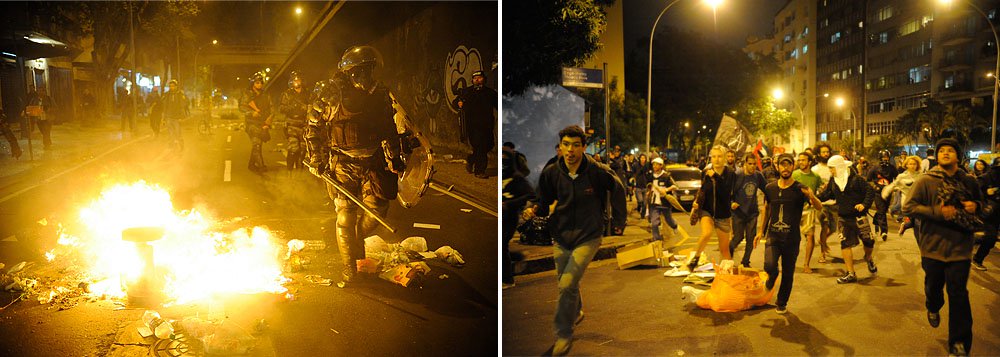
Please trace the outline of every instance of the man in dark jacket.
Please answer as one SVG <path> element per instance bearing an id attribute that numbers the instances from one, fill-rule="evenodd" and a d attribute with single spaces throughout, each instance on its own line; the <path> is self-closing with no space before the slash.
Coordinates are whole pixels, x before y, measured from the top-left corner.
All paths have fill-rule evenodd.
<path id="1" fill-rule="evenodd" d="M 874 200 L 875 193 L 864 179 L 850 169 L 851 163 L 838 154 L 829 158 L 828 164 L 831 174 L 831 179 L 821 190 L 819 197 L 821 201 L 835 199 L 839 218 L 839 225 L 843 238 L 841 246 L 846 272 L 844 276 L 837 279 L 838 284 L 858 282 L 853 265 L 852 249 L 860 243 L 864 245 L 865 257 L 869 271 L 874 275 L 877 271 L 872 254 L 875 242 L 871 235 L 870 223 L 868 222 L 866 213 Z"/>
<path id="2" fill-rule="evenodd" d="M 488 153 L 494 144 L 494 127 L 496 120 L 494 114 L 497 104 L 496 93 L 494 89 L 485 86 L 485 72 L 477 71 L 472 74 L 473 86 L 463 89 L 455 100 L 455 103 L 462 113 L 461 117 L 463 134 L 468 139 L 472 152 L 467 159 L 467 167 L 479 178 L 488 178 L 486 171 L 488 165 L 487 160 Z"/>
<path id="3" fill-rule="evenodd" d="M 502 288 L 506 289 L 514 286 L 514 271 L 509 249 L 509 243 L 513 236 L 518 223 L 519 213 L 525 206 L 528 201 L 535 198 L 534 191 L 521 172 L 517 170 L 517 155 L 521 154 L 511 149 L 507 151 L 506 147 L 501 153 L 502 201 L 503 216 L 502 229 L 503 240 L 501 242 L 503 250 L 502 258 Z"/>
<path id="4" fill-rule="evenodd" d="M 879 154 L 879 164 L 870 169 L 867 173 L 866 177 L 869 182 L 874 186 L 875 192 L 881 192 L 883 188 L 893 182 L 898 174 L 895 166 L 891 161 L 891 153 L 887 150 L 882 150 Z M 886 241 L 888 229 L 887 222 L 887 216 L 890 202 L 877 194 L 875 200 L 876 213 L 874 219 L 876 233 L 880 234 L 882 240 Z"/>
<path id="5" fill-rule="evenodd" d="M 582 318 L 582 301 L 580 296 L 579 283 L 587 267 L 598 250 L 605 230 L 604 223 L 599 217 L 606 217 L 606 209 L 613 210 L 611 226 L 614 234 L 620 234 L 625 225 L 626 205 L 624 187 L 613 171 L 606 165 L 598 163 L 584 153 L 587 138 L 582 128 L 576 125 L 567 127 L 559 132 L 562 159 L 542 171 L 539 181 L 537 206 L 525 209 L 524 215 L 527 220 L 536 215 L 549 216 L 549 207 L 554 201 L 558 204 L 549 219 L 553 227 L 554 253 L 559 291 L 555 323 L 557 338 L 551 355 L 566 355 L 571 345 L 574 325 Z"/>
<path id="6" fill-rule="evenodd" d="M 977 178 L 977 180 L 984 198 L 984 209 L 991 207 L 986 211 L 984 236 L 972 260 L 972 267 L 980 271 L 986 271 L 987 269 L 983 264 L 986 257 L 996 244 L 998 236 L 998 228 L 1000 228 L 1000 162 L 994 161 L 994 165 L 991 166 L 987 173 Z"/>
<path id="7" fill-rule="evenodd" d="M 177 80 L 173 79 L 168 82 L 168 90 L 161 99 L 161 104 L 163 107 L 164 122 L 170 138 L 171 144 L 176 151 L 183 150 L 183 139 L 180 125 L 180 121 L 187 116 L 188 108 L 189 104 L 188 99 L 183 92 L 181 84 Z"/>
<path id="8" fill-rule="evenodd" d="M 981 194 L 976 180 L 958 168 L 963 150 L 954 139 L 946 138 L 938 141 L 935 149 L 937 166 L 932 168 L 924 175 L 919 176 L 911 188 L 910 195 L 904 204 L 903 211 L 905 215 L 919 219 L 917 230 L 918 243 L 921 254 L 921 264 L 925 274 L 924 284 L 928 322 L 935 329 L 940 323 L 939 311 L 945 302 L 942 290 L 947 285 L 949 308 L 949 329 L 948 346 L 950 355 L 966 356 L 970 352 L 972 341 L 972 317 L 967 288 L 973 244 L 972 229 L 967 225 L 955 223 L 974 221 L 981 212 L 982 202 Z"/>

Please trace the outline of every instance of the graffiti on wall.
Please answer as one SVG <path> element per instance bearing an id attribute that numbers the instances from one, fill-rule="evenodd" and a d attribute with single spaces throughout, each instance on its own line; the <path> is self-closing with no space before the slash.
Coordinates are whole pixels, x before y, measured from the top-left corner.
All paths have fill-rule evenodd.
<path id="1" fill-rule="evenodd" d="M 460 44 L 448 57 L 445 64 L 446 103 L 453 113 L 458 113 L 458 107 L 452 104 L 462 89 L 472 85 L 472 73 L 480 70 L 489 71 L 484 66 L 479 50 L 475 48 L 470 49 Z"/>
<path id="2" fill-rule="evenodd" d="M 410 87 L 412 91 L 415 114 L 422 118 L 428 118 L 427 129 L 432 133 L 436 133 L 440 130 L 438 121 L 444 118 L 439 119 L 439 115 L 443 113 L 448 113 L 446 108 L 444 108 L 443 92 L 444 86 L 441 81 L 440 67 L 432 66 L 431 69 L 422 72 L 411 77 Z"/>

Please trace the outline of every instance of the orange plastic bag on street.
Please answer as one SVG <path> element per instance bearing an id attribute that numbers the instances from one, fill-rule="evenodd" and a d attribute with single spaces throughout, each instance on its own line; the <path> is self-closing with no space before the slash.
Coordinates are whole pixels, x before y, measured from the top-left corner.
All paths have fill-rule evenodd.
<path id="1" fill-rule="evenodd" d="M 768 274 L 764 272 L 752 271 L 747 271 L 737 274 L 730 274 L 721 271 L 717 273 L 710 289 L 698 297 L 696 301 L 697 305 L 704 309 L 710 309 L 717 312 L 733 312 L 747 310 L 756 306 L 761 306 L 767 304 L 773 296 L 775 289 L 767 290 L 765 286 Z"/>

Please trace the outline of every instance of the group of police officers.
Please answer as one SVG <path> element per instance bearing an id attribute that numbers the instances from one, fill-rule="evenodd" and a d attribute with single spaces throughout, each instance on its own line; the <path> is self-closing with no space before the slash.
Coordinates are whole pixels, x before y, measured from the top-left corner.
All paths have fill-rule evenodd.
<path id="1" fill-rule="evenodd" d="M 376 72 L 382 65 L 382 55 L 372 46 L 354 46 L 345 51 L 332 78 L 317 82 L 311 91 L 303 87 L 303 79 L 297 71 L 290 74 L 287 88 L 282 95 L 277 109 L 286 117 L 285 135 L 287 142 L 287 168 L 291 170 L 307 167 L 311 173 L 326 179 L 330 198 L 334 200 L 337 212 L 335 236 L 343 266 L 342 276 L 337 286 L 346 287 L 355 279 L 356 261 L 364 258 L 363 238 L 369 235 L 379 223 L 375 216 L 385 217 L 390 201 L 398 196 L 399 183 L 406 166 L 404 156 L 423 144 L 387 86 L 376 80 Z M 251 171 L 260 173 L 266 170 L 262 155 L 262 144 L 270 139 L 269 129 L 272 125 L 273 110 L 270 98 L 264 91 L 265 73 L 257 72 L 250 78 L 251 85 L 240 97 L 239 107 L 245 118 L 245 128 L 252 145 L 248 165 Z M 368 207 L 358 207 L 358 201 Z"/>

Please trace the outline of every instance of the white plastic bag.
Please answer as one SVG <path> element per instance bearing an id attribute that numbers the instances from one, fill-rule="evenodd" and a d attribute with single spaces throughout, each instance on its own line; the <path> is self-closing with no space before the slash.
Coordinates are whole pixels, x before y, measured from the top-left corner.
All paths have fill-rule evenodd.
<path id="1" fill-rule="evenodd" d="M 463 258 L 459 252 L 449 246 L 443 246 L 434 251 L 438 258 L 444 260 L 451 265 L 460 266 L 466 264 Z"/>
<path id="2" fill-rule="evenodd" d="M 417 253 L 424 252 L 428 250 L 426 239 L 423 237 L 416 236 L 404 239 L 400 244 L 403 248 Z"/>
<path id="3" fill-rule="evenodd" d="M 365 249 L 365 253 L 366 257 L 377 257 L 381 256 L 383 252 L 385 252 L 389 250 L 388 244 L 378 235 L 374 235 L 364 239 Z"/>

